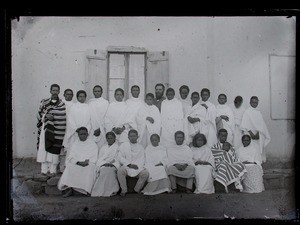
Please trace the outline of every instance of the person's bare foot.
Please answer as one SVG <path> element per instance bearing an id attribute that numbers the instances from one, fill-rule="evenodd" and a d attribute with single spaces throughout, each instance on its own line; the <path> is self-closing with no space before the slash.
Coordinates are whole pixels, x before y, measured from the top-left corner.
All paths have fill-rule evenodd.
<path id="1" fill-rule="evenodd" d="M 72 195 L 73 195 L 73 190 L 74 189 L 71 188 L 67 189 L 65 193 L 63 195 L 64 198 L 68 197 Z"/>
<path id="2" fill-rule="evenodd" d="M 121 191 L 120 196 L 125 196 L 127 192 L 122 192 Z"/>
<path id="3" fill-rule="evenodd" d="M 177 192 L 177 189 L 171 189 L 173 190 L 169 193 L 174 194 Z"/>
<path id="4" fill-rule="evenodd" d="M 190 189 L 186 188 L 186 193 L 190 194 L 193 193 Z"/>

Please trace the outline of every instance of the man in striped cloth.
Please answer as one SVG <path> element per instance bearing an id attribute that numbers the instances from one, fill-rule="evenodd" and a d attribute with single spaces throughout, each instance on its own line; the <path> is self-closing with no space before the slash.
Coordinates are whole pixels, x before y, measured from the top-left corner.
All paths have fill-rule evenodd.
<path id="1" fill-rule="evenodd" d="M 228 133 L 226 129 L 220 129 L 218 133 L 218 142 L 214 145 L 212 147 L 212 152 L 215 159 L 216 169 L 215 182 L 215 186 L 217 186 L 221 183 L 224 187 L 226 192 L 228 193 L 228 187 L 229 185 L 234 183 L 236 189 L 242 191 L 242 188 L 241 181 L 243 178 L 243 176 L 246 171 L 246 169 L 243 163 L 239 162 L 237 162 L 235 151 L 233 147 L 228 151 L 222 150 L 223 144 L 224 143 L 226 142 Z M 217 191 L 217 189 L 219 188 L 215 187 Z"/>
<path id="2" fill-rule="evenodd" d="M 38 121 L 37 124 L 38 131 L 37 144 L 38 153 L 37 154 L 37 162 L 41 162 L 41 171 L 42 175 L 46 175 L 49 171 L 51 177 L 56 175 L 57 166 L 59 162 L 59 155 L 61 151 L 63 139 L 65 134 L 66 124 L 66 111 L 65 104 L 58 96 L 60 92 L 60 86 L 56 84 L 52 84 L 50 88 L 51 97 L 41 101 L 39 109 L 37 116 Z"/>

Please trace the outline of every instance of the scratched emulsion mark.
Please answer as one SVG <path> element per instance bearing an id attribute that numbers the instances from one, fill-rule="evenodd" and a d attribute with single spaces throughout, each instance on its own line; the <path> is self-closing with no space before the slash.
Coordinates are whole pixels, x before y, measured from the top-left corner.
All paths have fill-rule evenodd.
<path id="1" fill-rule="evenodd" d="M 24 41 L 23 40 L 27 33 L 36 23 L 39 19 L 38 17 L 24 16 L 26 17 L 21 17 L 13 19 L 12 18 L 11 25 L 12 29 L 17 35 L 20 41 Z"/>

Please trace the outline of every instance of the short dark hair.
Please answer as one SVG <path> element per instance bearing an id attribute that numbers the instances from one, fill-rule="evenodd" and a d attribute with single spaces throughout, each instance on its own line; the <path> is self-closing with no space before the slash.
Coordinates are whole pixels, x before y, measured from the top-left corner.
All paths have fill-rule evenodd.
<path id="1" fill-rule="evenodd" d="M 193 137 L 192 144 L 194 147 L 200 147 L 196 144 L 198 143 L 196 142 L 198 138 L 202 138 L 203 142 L 204 140 L 204 146 L 207 142 L 207 140 L 204 134 L 200 133 L 198 133 Z"/>
<path id="2" fill-rule="evenodd" d="M 131 88 L 131 92 L 132 90 L 132 89 L 136 87 L 137 88 L 140 90 L 140 87 L 137 85 L 133 85 Z"/>
<path id="3" fill-rule="evenodd" d="M 65 95 L 67 91 L 71 91 L 73 95 L 73 90 L 68 88 L 69 89 L 65 89 L 64 91 L 64 95 Z"/>
<path id="4" fill-rule="evenodd" d="M 163 88 L 163 92 L 165 90 L 165 86 L 161 83 L 157 83 L 155 86 L 155 90 L 157 86 L 162 86 Z"/>
<path id="5" fill-rule="evenodd" d="M 150 93 L 147 93 L 145 97 L 145 98 L 150 97 L 152 97 L 154 100 L 154 94 Z"/>
<path id="6" fill-rule="evenodd" d="M 204 88 L 201 90 L 201 94 L 202 96 L 203 92 L 208 92 L 209 96 L 210 94 L 210 90 L 208 88 Z"/>
<path id="7" fill-rule="evenodd" d="M 150 136 L 150 141 L 151 139 L 151 138 L 155 136 L 160 140 L 160 136 L 157 134 L 155 133 Z"/>
<path id="8" fill-rule="evenodd" d="M 78 99 L 79 94 L 83 93 L 85 96 L 86 97 L 87 97 L 87 93 L 83 90 L 79 90 L 78 92 L 77 90 L 76 97 Z"/>
<path id="9" fill-rule="evenodd" d="M 218 98 L 222 96 L 224 96 L 227 100 L 227 96 L 223 93 L 222 93 L 218 95 Z"/>
<path id="10" fill-rule="evenodd" d="M 174 135 L 174 136 L 176 139 L 176 135 L 181 134 L 185 137 L 185 135 L 183 131 L 176 131 Z"/>
<path id="11" fill-rule="evenodd" d="M 60 91 L 60 86 L 57 84 L 52 84 L 50 87 L 50 91 L 51 91 L 53 87 L 57 87 Z"/>
<path id="12" fill-rule="evenodd" d="M 86 130 L 84 131 L 88 132 L 88 129 L 86 127 L 82 126 L 83 127 L 79 127 L 76 131 L 78 134 L 80 130 Z"/>
<path id="13" fill-rule="evenodd" d="M 219 136 L 221 132 L 227 133 L 228 135 L 228 131 L 226 129 L 222 128 L 218 131 L 218 134 Z"/>
<path id="14" fill-rule="evenodd" d="M 134 134 L 138 135 L 138 131 L 134 129 L 132 129 L 128 132 L 128 136 L 130 133 L 136 133 Z"/>
<path id="15" fill-rule="evenodd" d="M 99 85 L 95 85 L 93 88 L 93 92 L 95 88 L 98 87 L 102 90 L 100 91 L 103 92 L 103 88 Z"/>
<path id="16" fill-rule="evenodd" d="M 241 140 L 245 140 L 243 139 L 247 137 L 250 139 L 251 142 L 251 136 L 247 134 L 244 134 L 241 139 Z"/>
<path id="17" fill-rule="evenodd" d="M 252 99 L 255 99 L 259 101 L 258 97 L 257 96 L 253 96 L 250 98 L 250 102 Z"/>
<path id="18" fill-rule="evenodd" d="M 175 94 L 175 90 L 173 88 L 169 88 L 166 90 L 166 94 L 168 94 L 168 92 L 173 92 L 174 96 Z"/>
<path id="19" fill-rule="evenodd" d="M 188 86 L 186 85 L 182 85 L 179 89 L 180 93 L 183 89 L 187 89 L 189 93 L 190 91 L 190 90 Z"/>
<path id="20" fill-rule="evenodd" d="M 191 97 L 194 95 L 198 95 L 196 96 L 200 97 L 199 93 L 195 91 L 195 93 L 194 91 L 191 95 Z"/>
<path id="21" fill-rule="evenodd" d="M 243 100 L 244 99 L 240 96 L 236 96 L 234 100 L 234 103 L 242 102 Z"/>
<path id="22" fill-rule="evenodd" d="M 111 131 L 106 133 L 106 138 L 110 135 L 114 137 L 116 140 L 116 136 L 114 132 Z"/>
<path id="23" fill-rule="evenodd" d="M 117 91 L 120 91 L 124 97 L 124 90 L 122 88 L 118 88 L 116 89 L 115 90 L 114 96 L 115 94 L 116 96 Z"/>

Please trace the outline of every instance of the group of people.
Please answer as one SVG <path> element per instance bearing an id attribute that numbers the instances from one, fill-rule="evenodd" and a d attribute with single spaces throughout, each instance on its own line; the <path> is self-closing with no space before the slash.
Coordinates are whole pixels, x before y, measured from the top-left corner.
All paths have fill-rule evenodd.
<path id="1" fill-rule="evenodd" d="M 73 91 L 69 89 L 64 90 L 64 99 L 59 99 L 60 87 L 56 84 L 52 84 L 50 88 L 51 97 L 41 101 L 37 117 L 38 121 L 37 162 L 41 162 L 41 174 L 45 176 L 55 176 L 58 169 L 62 174 L 58 184 L 58 189 L 63 191 L 64 197 L 71 196 L 74 190 L 89 196 L 110 196 L 120 193 L 123 197 L 127 192 L 127 177 L 138 178 L 134 190 L 138 193 L 152 195 L 166 192 L 171 193 L 176 193 L 179 186 L 184 187 L 187 193 L 203 193 L 210 194 L 215 192 L 215 186 L 220 184 L 226 193 L 232 183 L 236 190 L 255 194 L 264 190 L 262 163 L 266 161 L 265 148 L 270 141 L 269 133 L 261 113 L 257 108 L 258 104 L 258 97 L 252 96 L 250 100 L 250 106 L 246 109 L 243 105 L 243 99 L 240 95 L 236 97 L 233 104 L 227 105 L 227 96 L 223 93 L 218 96 L 218 106 L 209 101 L 210 95 L 209 89 L 203 88 L 200 93 L 194 92 L 188 98 L 190 90 L 188 86 L 182 85 L 179 90 L 180 97 L 176 99 L 174 88 L 168 88 L 165 92 L 165 86 L 159 82 L 155 87 L 155 94 L 147 93 L 144 100 L 140 98 L 140 88 L 136 85 L 131 86 L 131 97 L 124 102 L 124 90 L 118 87 L 114 93 L 114 101 L 109 102 L 102 97 L 102 86 L 96 85 L 93 89 L 94 98 L 86 102 L 87 93 L 83 90 L 79 90 L 76 94 L 77 101 L 73 102 Z"/>

